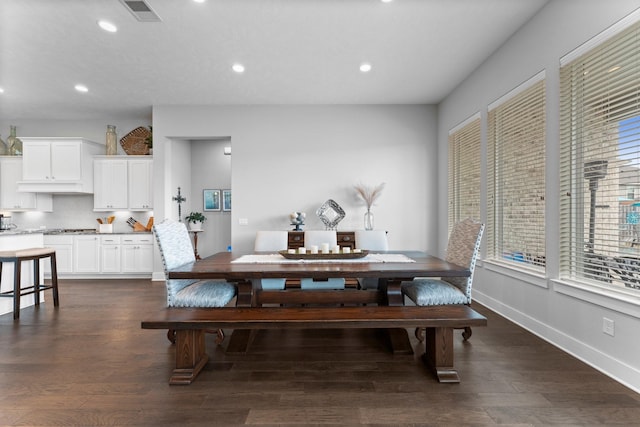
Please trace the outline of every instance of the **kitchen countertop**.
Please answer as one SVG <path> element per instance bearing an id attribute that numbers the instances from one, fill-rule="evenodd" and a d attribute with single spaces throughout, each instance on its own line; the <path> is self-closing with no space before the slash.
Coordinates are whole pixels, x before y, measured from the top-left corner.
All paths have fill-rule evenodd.
<path id="1" fill-rule="evenodd" d="M 139 235 L 144 234 L 151 234 L 151 232 L 138 232 L 138 231 L 106 233 L 99 233 L 94 229 L 20 229 L 15 229 L 0 231 L 0 236 L 11 236 L 29 234 L 36 234 L 40 233 L 46 235 L 92 235 L 96 234 L 103 235 L 122 235 L 135 234 Z"/>

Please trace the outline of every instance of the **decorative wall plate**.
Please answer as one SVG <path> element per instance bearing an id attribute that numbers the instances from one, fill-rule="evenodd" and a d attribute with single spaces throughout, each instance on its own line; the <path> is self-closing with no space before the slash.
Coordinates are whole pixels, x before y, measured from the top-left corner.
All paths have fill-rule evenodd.
<path id="1" fill-rule="evenodd" d="M 336 229 L 337 225 L 346 215 L 344 210 L 333 200 L 329 198 L 316 212 L 316 213 L 325 225 L 326 229 L 331 230 Z"/>
<path id="2" fill-rule="evenodd" d="M 146 127 L 138 127 L 130 132 L 122 138 L 120 139 L 120 143 L 124 151 L 129 155 L 149 155 L 149 148 L 145 142 L 147 138 L 151 135 L 151 131 Z"/>

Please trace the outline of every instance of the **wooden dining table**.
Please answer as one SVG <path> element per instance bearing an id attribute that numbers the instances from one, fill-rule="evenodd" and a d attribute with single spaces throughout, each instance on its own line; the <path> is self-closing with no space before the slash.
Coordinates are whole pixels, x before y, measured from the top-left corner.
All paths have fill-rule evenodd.
<path id="1" fill-rule="evenodd" d="M 404 305 L 404 300 L 401 290 L 401 283 L 419 277 L 467 277 L 471 274 L 468 268 L 456 265 L 421 251 L 388 251 L 375 254 L 393 254 L 390 258 L 396 257 L 408 258 L 400 262 L 372 262 L 368 260 L 372 254 L 359 260 L 331 260 L 327 262 L 316 262 L 308 261 L 292 262 L 283 257 L 281 261 L 271 259 L 270 262 L 239 262 L 244 254 L 229 252 L 221 252 L 194 262 L 170 270 L 166 273 L 169 279 L 218 279 L 236 283 L 238 291 L 236 305 L 240 307 L 254 307 L 269 304 L 287 305 L 292 304 L 309 305 L 326 304 L 349 305 L 353 304 Z M 320 281 L 332 278 L 378 278 L 380 286 L 376 289 L 304 290 L 297 288 L 286 288 L 282 290 L 261 290 L 259 280 L 251 280 L 262 278 L 282 278 L 290 280 L 309 278 Z M 394 353 L 413 353 L 405 330 L 400 331 L 388 331 Z M 241 334 L 234 330 L 235 344 L 229 344 L 227 351 L 245 351 L 247 336 L 241 338 Z"/>

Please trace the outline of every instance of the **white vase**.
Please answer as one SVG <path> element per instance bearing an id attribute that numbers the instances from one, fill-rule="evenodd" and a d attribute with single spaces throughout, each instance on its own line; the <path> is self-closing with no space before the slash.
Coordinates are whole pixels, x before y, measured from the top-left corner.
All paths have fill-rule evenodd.
<path id="1" fill-rule="evenodd" d="M 202 223 L 200 222 L 195 223 L 191 222 L 189 224 L 189 229 L 192 231 L 202 231 Z"/>

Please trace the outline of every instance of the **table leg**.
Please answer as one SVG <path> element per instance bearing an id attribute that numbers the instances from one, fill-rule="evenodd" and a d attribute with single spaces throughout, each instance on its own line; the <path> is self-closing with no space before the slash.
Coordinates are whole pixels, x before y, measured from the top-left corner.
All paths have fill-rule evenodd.
<path id="1" fill-rule="evenodd" d="M 437 377 L 439 382 L 448 383 L 459 383 L 460 381 L 457 371 L 454 368 L 454 355 L 453 328 L 440 327 L 434 328 L 426 328 L 425 339 L 425 353 L 423 356 L 423 360 L 428 367 L 433 370 Z"/>
<path id="2" fill-rule="evenodd" d="M 406 329 L 398 328 L 387 329 L 387 332 L 391 346 L 391 349 L 394 354 L 413 354 L 413 349 Z M 386 282 L 382 284 L 386 297 L 387 305 L 392 306 L 400 306 L 404 305 L 401 289 L 401 284 L 402 280 L 394 279 L 384 281 Z"/>
<path id="3" fill-rule="evenodd" d="M 231 334 L 226 351 L 228 353 L 246 353 L 257 331 L 253 330 L 241 330 L 235 329 Z M 244 280 L 236 282 L 237 292 L 237 298 L 236 307 L 250 307 L 254 305 L 254 292 L 251 281 L 247 280 Z"/>
<path id="4" fill-rule="evenodd" d="M 205 345 L 205 330 L 176 330 L 176 344 L 175 348 L 176 366 L 170 379 L 169 384 L 174 385 L 187 385 L 194 381 L 196 377 L 208 361 Z"/>

